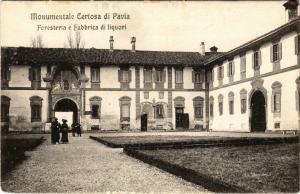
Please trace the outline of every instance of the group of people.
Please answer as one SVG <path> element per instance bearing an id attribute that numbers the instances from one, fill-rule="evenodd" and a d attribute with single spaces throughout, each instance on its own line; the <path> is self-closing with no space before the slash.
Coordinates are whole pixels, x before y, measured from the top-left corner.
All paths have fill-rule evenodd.
<path id="1" fill-rule="evenodd" d="M 54 117 L 51 123 L 51 143 L 54 144 L 58 144 L 59 142 L 63 143 L 67 143 L 69 142 L 68 137 L 69 125 L 68 127 L 67 120 L 63 119 L 62 120 L 62 124 L 59 123 L 57 118 L 55 117 Z M 77 122 L 75 122 L 71 125 L 72 129 L 72 134 L 74 137 L 76 132 L 77 134 L 77 136 L 81 136 L 81 125 Z M 61 136 L 60 138 L 60 134 L 61 132 Z"/>

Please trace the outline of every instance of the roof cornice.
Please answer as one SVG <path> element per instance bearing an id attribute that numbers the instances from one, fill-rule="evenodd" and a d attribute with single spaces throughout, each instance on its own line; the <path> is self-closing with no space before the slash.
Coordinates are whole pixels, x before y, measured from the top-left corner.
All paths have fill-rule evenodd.
<path id="1" fill-rule="evenodd" d="M 205 62 L 205 65 L 209 65 L 213 63 L 217 63 L 233 57 L 239 55 L 240 53 L 244 53 L 249 50 L 257 49 L 258 48 L 263 44 L 267 42 L 270 42 L 275 39 L 287 33 L 294 31 L 300 32 L 300 16 L 297 17 L 297 18 L 273 30 L 265 34 L 243 44 L 242 45 L 235 48 L 218 56 L 210 58 L 210 59 Z"/>

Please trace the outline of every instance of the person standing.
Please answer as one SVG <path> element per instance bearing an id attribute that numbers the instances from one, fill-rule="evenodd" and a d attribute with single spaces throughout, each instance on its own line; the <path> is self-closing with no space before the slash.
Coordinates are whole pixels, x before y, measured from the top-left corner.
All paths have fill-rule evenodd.
<path id="1" fill-rule="evenodd" d="M 59 143 L 60 135 L 60 125 L 57 118 L 55 116 L 52 120 L 51 125 L 51 143 L 54 144 Z"/>
<path id="2" fill-rule="evenodd" d="M 67 124 L 67 120 L 63 119 L 62 120 L 63 124 L 61 126 L 61 130 L 62 134 L 61 141 L 63 143 L 68 143 L 68 130 L 69 128 Z"/>
<path id="3" fill-rule="evenodd" d="M 81 137 L 81 132 L 82 128 L 80 124 L 81 123 L 76 122 L 76 129 L 77 135 Z"/>
<path id="4" fill-rule="evenodd" d="M 76 122 L 75 122 L 71 125 L 72 135 L 74 137 L 75 137 L 76 127 Z"/>

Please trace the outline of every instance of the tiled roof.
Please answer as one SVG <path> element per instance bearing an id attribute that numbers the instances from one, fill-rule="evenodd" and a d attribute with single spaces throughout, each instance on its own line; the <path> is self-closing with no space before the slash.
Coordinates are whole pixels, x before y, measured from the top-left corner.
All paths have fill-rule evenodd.
<path id="1" fill-rule="evenodd" d="M 130 50 L 115 50 L 111 51 L 107 49 L 80 49 L 58 48 L 39 48 L 17 47 L 2 47 L 1 52 L 2 62 L 6 63 L 23 64 L 59 64 L 63 63 L 76 64 L 82 63 L 87 64 L 118 65 L 171 65 L 198 66 L 203 65 L 204 61 L 215 55 L 211 53 L 206 53 L 206 56 L 203 56 L 196 52 L 180 52 L 158 51 L 140 51 L 138 50 L 134 52 Z"/>
<path id="2" fill-rule="evenodd" d="M 298 17 L 279 27 L 271 31 L 241 45 L 229 51 L 219 55 L 216 55 L 205 61 L 205 65 L 208 65 L 221 62 L 227 59 L 232 58 L 235 56 L 252 49 L 258 48 L 263 44 L 269 42 L 290 32 L 295 31 L 299 30 L 300 22 L 300 16 L 298 16 Z"/>

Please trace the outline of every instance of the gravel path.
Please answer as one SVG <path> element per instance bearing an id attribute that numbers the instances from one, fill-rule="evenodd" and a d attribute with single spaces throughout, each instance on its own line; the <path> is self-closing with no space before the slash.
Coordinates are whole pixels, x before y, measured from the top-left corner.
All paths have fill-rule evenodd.
<path id="1" fill-rule="evenodd" d="M 164 192 L 171 193 L 194 193 L 207 192 L 202 188 L 161 170 L 132 158 L 122 153 L 122 149 L 113 149 L 89 139 L 86 133 L 81 138 L 77 137 L 69 137 L 70 144 L 51 145 L 48 138 L 43 144 L 33 151 L 25 153 L 30 157 L 26 160 L 8 175 L 6 179 L 1 182 L 2 190 L 9 192 L 105 192 L 109 191 L 126 192 L 138 192 L 142 193 L 151 192 L 160 193 Z"/>

